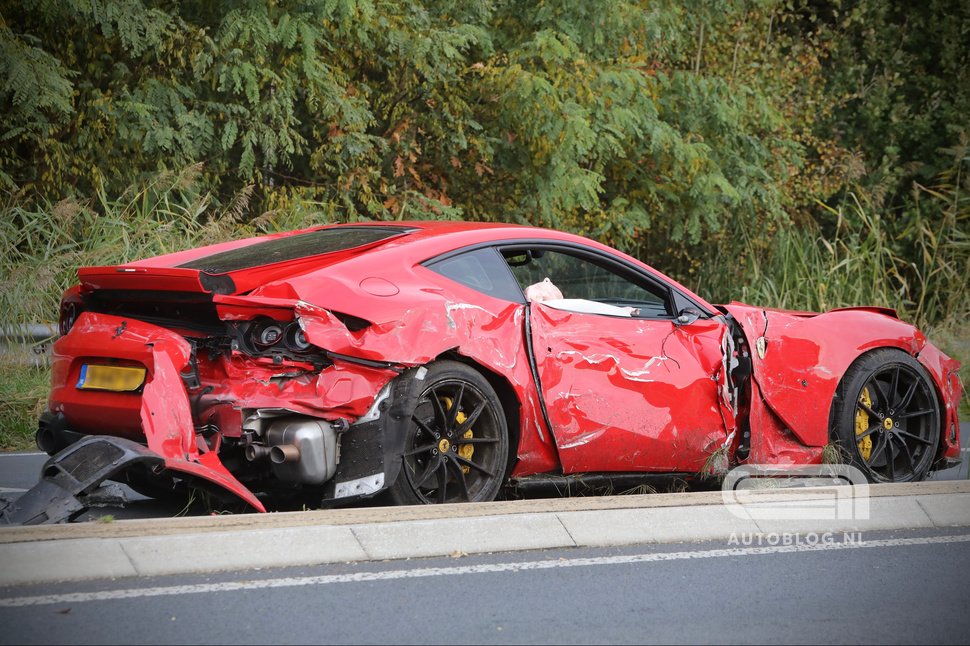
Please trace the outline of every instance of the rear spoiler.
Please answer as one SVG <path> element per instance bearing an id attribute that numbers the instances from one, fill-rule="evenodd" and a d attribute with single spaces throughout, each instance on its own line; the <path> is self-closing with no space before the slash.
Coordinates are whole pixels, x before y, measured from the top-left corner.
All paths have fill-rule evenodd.
<path id="1" fill-rule="evenodd" d="M 221 294 L 233 294 L 237 289 L 231 276 L 225 274 L 215 275 L 193 269 L 132 266 L 95 266 L 78 269 L 78 275 L 81 283 L 86 289 L 110 289 L 171 291 Z"/>

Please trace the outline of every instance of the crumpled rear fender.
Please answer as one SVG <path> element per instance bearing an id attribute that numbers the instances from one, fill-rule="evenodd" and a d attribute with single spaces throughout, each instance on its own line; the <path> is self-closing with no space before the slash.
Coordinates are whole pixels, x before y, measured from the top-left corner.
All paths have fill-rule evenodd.
<path id="1" fill-rule="evenodd" d="M 216 454 L 196 440 L 188 393 L 180 374 L 187 366 L 191 355 L 191 347 L 183 337 L 166 329 L 132 319 L 103 314 L 84 312 L 69 333 L 53 345 L 51 411 L 81 414 L 126 414 L 136 410 L 148 449 L 163 458 L 166 468 L 207 480 L 229 491 L 260 511 L 266 511 L 262 503 L 223 466 Z M 82 397 L 74 386 L 81 365 L 93 357 L 114 359 L 142 364 L 148 371 L 141 394 L 84 392 Z"/>
<path id="2" fill-rule="evenodd" d="M 882 347 L 896 347 L 915 357 L 928 346 L 924 335 L 913 326 L 885 314 L 863 309 L 842 309 L 816 315 L 781 312 L 733 303 L 725 307 L 742 327 L 752 352 L 753 374 L 765 403 L 803 445 L 813 447 L 824 446 L 829 440 L 829 423 L 831 407 L 837 386 L 851 364 L 865 352 Z M 943 377 L 938 368 L 927 365 L 939 388 Z M 763 429 L 752 428 L 753 435 Z"/>
<path id="3" fill-rule="evenodd" d="M 453 300 L 442 294 L 436 294 L 419 307 L 408 309 L 399 319 L 370 325 L 363 330 L 351 331 L 330 310 L 301 301 L 294 303 L 294 310 L 307 338 L 312 344 L 345 357 L 412 367 L 424 365 L 450 353 L 466 357 L 507 381 L 518 403 L 518 461 L 515 473 L 537 473 L 559 466 L 559 458 L 553 438 L 546 429 L 528 361 L 523 334 L 525 306 L 495 300 L 493 308 L 481 294 L 474 295 L 478 300 L 485 301 L 487 306 L 474 305 L 466 302 L 470 297 L 455 296 Z"/>

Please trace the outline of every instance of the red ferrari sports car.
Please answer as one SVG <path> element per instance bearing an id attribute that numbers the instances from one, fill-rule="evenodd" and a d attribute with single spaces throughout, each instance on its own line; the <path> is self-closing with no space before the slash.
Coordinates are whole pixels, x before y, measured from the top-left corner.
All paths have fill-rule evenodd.
<path id="1" fill-rule="evenodd" d="M 36 442 L 51 455 L 40 483 L 5 515 L 20 522 L 49 522 L 78 514 L 85 493 L 108 477 L 160 497 L 187 487 L 208 487 L 263 511 L 267 497 L 283 494 L 329 507 L 382 493 L 398 504 L 493 500 L 507 488 L 547 480 L 701 473 L 713 456 L 725 464 L 794 465 L 820 463 L 826 446 L 835 446 L 873 481 L 914 481 L 958 458 L 959 366 L 888 309 L 869 307 L 838 309 L 821 314 L 781 311 L 735 303 L 715 306 L 637 259 L 585 237 L 518 225 L 441 222 L 340 224 L 241 240 L 114 266 L 84 267 L 60 306 L 60 337 L 53 346 L 50 408 L 41 418 Z"/>

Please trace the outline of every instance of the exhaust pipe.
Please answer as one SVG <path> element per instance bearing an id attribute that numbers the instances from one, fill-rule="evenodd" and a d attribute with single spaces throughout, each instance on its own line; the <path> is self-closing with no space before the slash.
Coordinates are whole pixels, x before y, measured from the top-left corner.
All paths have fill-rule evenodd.
<path id="1" fill-rule="evenodd" d="M 65 419 L 62 413 L 55 414 L 48 412 L 43 412 L 40 417 L 35 435 L 35 442 L 40 450 L 52 456 L 69 446 L 87 437 L 77 432 L 69 430 Z"/>
<path id="2" fill-rule="evenodd" d="M 50 455 L 57 453 L 60 449 L 64 447 L 57 434 L 48 426 L 41 426 L 36 433 L 35 440 L 37 445 L 40 450 Z"/>
<path id="3" fill-rule="evenodd" d="M 245 447 L 244 455 L 248 462 L 252 462 L 270 457 L 271 449 L 268 447 L 260 445 L 251 444 Z"/>
<path id="4" fill-rule="evenodd" d="M 271 447 L 270 452 L 270 460 L 275 464 L 282 464 L 286 462 L 297 462 L 300 458 L 300 450 L 298 446 L 294 444 L 284 444 Z"/>

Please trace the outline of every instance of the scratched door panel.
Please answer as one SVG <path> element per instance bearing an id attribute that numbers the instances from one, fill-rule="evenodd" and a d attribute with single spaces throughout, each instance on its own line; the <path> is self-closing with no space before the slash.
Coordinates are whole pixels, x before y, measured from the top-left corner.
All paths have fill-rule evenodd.
<path id="1" fill-rule="evenodd" d="M 565 473 L 605 471 L 699 471 L 712 451 L 723 444 L 727 435 L 718 398 L 718 380 L 723 369 L 722 340 L 725 329 L 721 321 L 703 319 L 679 328 L 668 320 L 651 320 L 564 311 L 534 302 L 530 308 L 534 348 L 542 391 Z"/>

